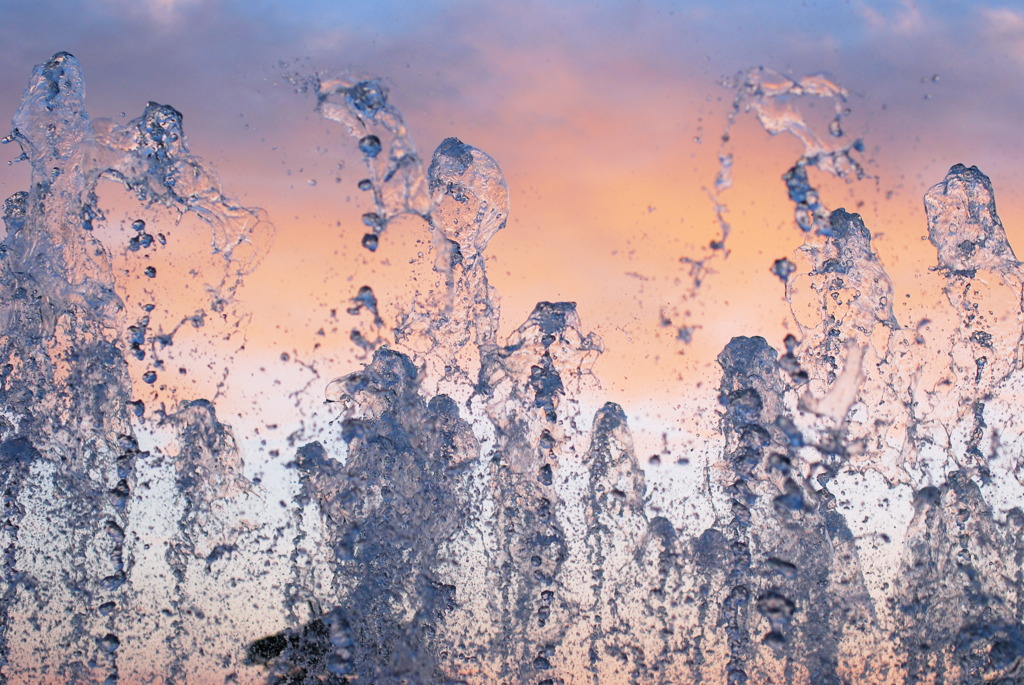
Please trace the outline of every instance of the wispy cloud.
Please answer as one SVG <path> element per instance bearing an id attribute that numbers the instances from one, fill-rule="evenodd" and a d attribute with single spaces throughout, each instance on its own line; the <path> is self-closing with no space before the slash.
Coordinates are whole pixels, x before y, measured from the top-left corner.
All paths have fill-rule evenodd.
<path id="1" fill-rule="evenodd" d="M 128 19 L 145 22 L 150 28 L 165 29 L 176 29 L 186 22 L 189 10 L 218 5 L 218 3 L 205 0 L 143 0 L 139 1 L 125 0 L 105 0 L 104 4 L 108 12 L 122 19 Z"/>
<path id="2" fill-rule="evenodd" d="M 857 0 L 855 6 L 868 27 L 875 32 L 902 35 L 914 35 L 922 33 L 927 27 L 927 21 L 917 4 L 911 0 Z"/>
<path id="3" fill-rule="evenodd" d="M 1011 8 L 984 8 L 980 10 L 984 25 L 984 32 L 988 39 L 998 44 L 1008 53 L 1013 55 L 1019 60 L 1024 61 L 1024 11 L 1010 9 Z"/>

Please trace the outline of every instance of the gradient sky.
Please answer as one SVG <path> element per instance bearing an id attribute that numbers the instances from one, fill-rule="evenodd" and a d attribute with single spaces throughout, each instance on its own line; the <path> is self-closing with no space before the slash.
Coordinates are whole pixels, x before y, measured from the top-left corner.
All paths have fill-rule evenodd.
<path id="1" fill-rule="evenodd" d="M 603 338 L 606 350 L 594 367 L 603 387 L 583 400 L 582 425 L 605 399 L 620 403 L 629 417 L 654 503 L 676 501 L 673 521 L 699 531 L 704 497 L 686 497 L 702 485 L 695 466 L 675 464 L 696 449 L 712 454 L 718 418 L 716 354 L 735 335 L 762 335 L 777 349 L 794 326 L 783 286 L 768 268 L 803 244 L 781 176 L 802 154 L 795 138 L 767 135 L 750 114 L 741 114 L 730 130 L 734 185 L 720 196 L 732 227 L 728 259 L 716 258 L 701 288 L 691 295 L 686 257 L 699 257 L 720 234 L 709 192 L 719 171 L 720 142 L 735 95 L 722 81 L 759 65 L 796 77 L 823 71 L 849 91 L 846 135 L 864 140 L 863 164 L 872 178 L 849 184 L 813 175 L 828 207 L 857 210 L 875 235 L 873 245 L 896 286 L 895 316 L 905 325 L 942 315 L 943 301 L 921 197 L 955 163 L 975 164 L 991 177 L 1010 243 L 1024 250 L 1024 7 L 1012 0 L 860 0 L 545 2 L 306 0 L 0 0 L 0 119 L 14 115 L 33 66 L 62 50 L 76 54 L 86 75 L 89 113 L 123 122 L 139 115 L 150 100 L 181 110 L 192 150 L 218 171 L 226 194 L 264 210 L 277 229 L 274 243 L 238 293 L 242 333 L 211 324 L 179 333 L 160 382 L 173 378 L 184 398 L 216 396 L 221 420 L 235 427 L 250 477 L 261 476 L 266 489 L 247 505 L 281 516 L 294 473 L 284 469 L 298 442 L 329 436 L 337 445 L 336 408 L 322 404 L 326 385 L 362 364 L 348 334 L 358 320 L 344 312 L 362 284 L 376 290 L 386 324 L 394 325 L 411 291 L 409 261 L 430 242 L 421 223 L 411 219 L 393 223 L 373 255 L 359 245 L 370 200 L 355 186 L 366 174 L 348 133 L 316 114 L 312 96 L 295 92 L 290 76 L 381 76 L 424 159 L 450 135 L 488 152 L 502 167 L 511 190 L 511 220 L 487 247 L 489 277 L 502 297 L 502 333 L 515 329 L 539 300 L 575 300 L 584 326 Z M 909 495 L 899 503 L 873 473 L 866 487 L 849 491 L 880 531 L 904 530 L 912 510 Z M 193 218 L 173 229 L 179 268 L 207 250 L 209 237 Z M 108 189 L 111 224 L 103 235 L 121 265 L 133 210 L 117 212 L 118 194 Z M 139 280 L 164 304 L 185 297 L 169 268 L 155 280 Z M 0 192 L 5 197 L 28 186 L 29 168 L 18 163 L 0 166 Z M 138 380 L 152 361 L 129 360 L 137 394 L 152 411 L 163 396 Z M 161 437 L 150 424 L 139 432 L 144 448 Z M 863 557 L 867 571 L 885 565 L 884 554 Z M 925 354 L 944 352 L 948 340 L 929 340 Z M 690 343 L 676 339 L 680 326 L 693 328 Z M 19 151 L 7 145 L 0 150 L 13 160 Z M 660 451 L 662 469 L 646 461 Z"/>
<path id="2" fill-rule="evenodd" d="M 305 2 L 164 0 L 2 2 L 0 109 L 12 116 L 32 67 L 61 49 L 75 53 L 84 67 L 92 116 L 136 117 L 150 99 L 182 110 L 192 150 L 219 170 L 225 193 L 266 209 L 277 230 L 275 244 L 240 295 L 250 318 L 245 349 L 223 395 L 236 414 L 302 389 L 310 412 L 328 381 L 357 367 L 343 310 L 364 282 L 379 292 L 389 324 L 403 295 L 403 267 L 415 238 L 389 236 L 374 256 L 358 247 L 367 200 L 354 187 L 363 174 L 345 132 L 315 114 L 311 97 L 293 93 L 287 74 L 349 74 L 382 76 L 424 157 L 452 134 L 492 155 L 504 169 L 511 191 L 511 220 L 488 248 L 490 278 L 502 295 L 504 332 L 522 323 L 537 300 L 576 300 L 584 325 L 602 335 L 607 351 L 596 366 L 607 399 L 616 400 L 653 437 L 673 421 L 698 383 L 715 383 L 714 355 L 735 334 L 761 334 L 780 347 L 788 315 L 783 288 L 767 269 L 801 243 L 780 176 L 800 155 L 797 141 L 768 137 L 747 115 L 733 129 L 734 187 L 723 195 L 734 230 L 729 260 L 719 260 L 696 298 L 685 300 L 687 270 L 679 258 L 697 254 L 718 234 L 708 188 L 718 170 L 719 141 L 734 94 L 720 82 L 749 67 L 764 66 L 796 77 L 824 71 L 851 92 L 847 132 L 866 141 L 865 165 L 876 180 L 826 186 L 825 203 L 861 211 L 899 292 L 916 295 L 897 316 L 913 322 L 929 306 L 918 285 L 935 256 L 926 242 L 921 195 L 956 162 L 975 164 L 992 177 L 1011 244 L 1024 245 L 1024 176 L 1018 159 L 1024 136 L 1024 11 L 1007 2 L 880 1 L 755 3 L 726 0 L 711 2 Z M 0 191 L 7 195 L 27 185 L 28 170 L 16 165 L 0 169 Z M 692 344 L 674 340 L 679 325 L 695 326 Z M 195 388 L 209 394 L 219 372 Z M 288 425 L 288 400 L 276 409 Z M 419 231 L 410 221 L 390 230 Z M 296 360 L 317 368 L 317 378 Z"/>

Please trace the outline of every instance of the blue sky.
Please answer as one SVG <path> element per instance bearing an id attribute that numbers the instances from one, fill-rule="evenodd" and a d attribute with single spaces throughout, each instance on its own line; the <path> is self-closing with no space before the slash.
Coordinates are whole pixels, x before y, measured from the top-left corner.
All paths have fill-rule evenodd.
<path id="1" fill-rule="evenodd" d="M 516 88 L 516 71 L 544 76 L 544 70 L 573 73 L 596 89 L 616 78 L 671 84 L 696 78 L 710 82 L 751 66 L 764 66 L 795 74 L 826 70 L 855 92 L 892 101 L 913 91 L 921 77 L 937 73 L 943 77 L 942 94 L 954 104 L 934 118 L 959 122 L 964 115 L 988 114 L 986 126 L 1010 133 L 1021 123 L 1009 113 L 1022 111 L 1022 95 L 1013 87 L 1024 68 L 1024 12 L 1007 3 L 913 2 L 620 2 L 616 3 L 350 2 L 205 2 L 198 0 L 106 1 L 98 2 L 7 2 L 0 34 L 0 53 L 7 68 L 0 77 L 0 97 L 12 109 L 30 66 L 60 49 L 75 53 L 85 66 L 97 111 L 111 104 L 110 114 L 150 99 L 172 101 L 182 110 L 214 119 L 281 59 L 308 58 L 311 68 L 364 70 L 391 80 L 410 107 L 420 107 L 444 98 L 470 115 L 484 115 L 501 102 L 500 94 Z"/>

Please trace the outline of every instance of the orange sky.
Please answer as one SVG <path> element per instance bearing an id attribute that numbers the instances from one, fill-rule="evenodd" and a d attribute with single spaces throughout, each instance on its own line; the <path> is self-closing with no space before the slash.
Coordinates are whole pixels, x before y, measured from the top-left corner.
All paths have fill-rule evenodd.
<path id="1" fill-rule="evenodd" d="M 917 274 L 935 262 L 925 234 L 921 195 L 955 162 L 975 163 L 992 176 L 1011 242 L 1024 243 L 1024 207 L 1018 198 L 1019 94 L 1006 88 L 1024 69 L 1024 14 L 993 4 L 961 10 L 903 2 L 854 2 L 841 8 L 782 4 L 770 11 L 719 3 L 622 3 L 606 7 L 490 6 L 440 2 L 409 12 L 334 8 L 316 19 L 282 15 L 271 5 L 152 3 L 132 7 L 114 1 L 85 11 L 80 22 L 25 8 L 6 25 L 2 101 L 11 113 L 31 66 L 59 48 L 74 51 L 84 64 L 93 116 L 136 116 L 147 98 L 169 102 L 183 111 L 193 151 L 218 169 L 226 193 L 266 210 L 277 231 L 274 246 L 238 295 L 246 320 L 244 352 L 237 334 L 225 346 L 234 356 L 220 406 L 228 421 L 255 426 L 276 423 L 284 435 L 300 420 L 287 396 L 296 392 L 304 415 L 320 411 L 323 385 L 358 366 L 345 308 L 361 284 L 375 287 L 388 325 L 407 300 L 408 262 L 426 235 L 412 220 L 392 228 L 373 255 L 358 246 L 369 201 L 354 185 L 364 174 L 350 138 L 337 125 L 318 118 L 311 97 L 294 94 L 283 76 L 321 71 L 382 75 L 424 159 L 441 139 L 453 134 L 493 155 L 504 171 L 511 190 L 511 219 L 487 249 L 490 279 L 503 298 L 502 330 L 517 327 L 538 300 L 576 300 L 583 324 L 601 334 L 607 350 L 596 366 L 607 399 L 621 403 L 636 424 L 681 426 L 676 416 L 698 383 L 715 383 L 714 356 L 733 334 L 762 334 L 778 347 L 787 329 L 783 286 L 767 269 L 801 243 L 780 176 L 801 153 L 796 140 L 765 135 L 749 116 L 740 116 L 733 132 L 734 186 L 722 195 L 733 229 L 728 260 L 718 259 L 696 298 L 687 299 L 686 255 L 698 256 L 717 232 L 709 188 L 718 170 L 719 139 L 734 94 L 718 81 L 759 63 L 797 77 L 824 69 L 850 90 L 848 136 L 865 138 L 864 166 L 877 178 L 825 191 L 825 203 L 860 211 L 876 237 L 875 247 L 900 289 L 929 306 L 915 289 Z M 223 375 L 198 363 L 188 392 L 210 395 Z M 181 337 L 173 352 L 184 358 L 189 339 L 207 351 L 213 326 Z M 26 173 L 14 166 L 0 177 L 5 193 L 24 186 Z M 674 339 L 680 325 L 695 327 L 690 345 Z"/>

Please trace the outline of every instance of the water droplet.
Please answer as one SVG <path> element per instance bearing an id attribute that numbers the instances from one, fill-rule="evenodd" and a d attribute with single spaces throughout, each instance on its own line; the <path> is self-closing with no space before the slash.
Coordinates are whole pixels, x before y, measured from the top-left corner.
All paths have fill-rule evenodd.
<path id="1" fill-rule="evenodd" d="M 116 651 L 120 645 L 120 641 L 118 637 L 113 634 L 106 634 L 100 641 L 100 646 L 106 653 L 112 653 Z"/>
<path id="2" fill-rule="evenodd" d="M 789 276 L 796 271 L 796 265 L 787 258 L 782 258 L 775 260 L 770 271 L 784 283 L 788 282 Z"/>
<path id="3" fill-rule="evenodd" d="M 372 134 L 364 137 L 359 141 L 359 147 L 363 154 L 370 158 L 376 158 L 381 151 L 381 141 L 377 136 Z"/>
<path id="4" fill-rule="evenodd" d="M 384 222 L 380 215 L 374 212 L 368 212 L 363 214 L 361 218 L 363 223 L 374 230 L 374 232 L 378 234 L 382 232 L 384 228 Z"/>
<path id="5" fill-rule="evenodd" d="M 106 521 L 105 528 L 106 532 L 111 539 L 116 543 L 123 543 L 125 538 L 124 531 L 115 521 Z"/>
<path id="6" fill-rule="evenodd" d="M 134 416 L 140 418 L 144 415 L 145 407 L 145 403 L 141 400 L 135 400 L 128 403 L 128 407 Z"/>
<path id="7" fill-rule="evenodd" d="M 107 592 L 112 592 L 117 590 L 124 584 L 126 579 L 124 573 L 117 573 L 103 578 L 100 583 L 100 587 Z"/>
<path id="8" fill-rule="evenodd" d="M 361 114 L 368 117 L 375 117 L 378 113 L 387 108 L 387 89 L 376 80 L 366 80 L 355 84 L 346 94 L 347 101 Z"/>
<path id="9" fill-rule="evenodd" d="M 372 233 L 368 233 L 363 236 L 362 241 L 362 246 L 371 252 L 375 252 L 377 249 L 379 240 L 377 235 Z"/>

